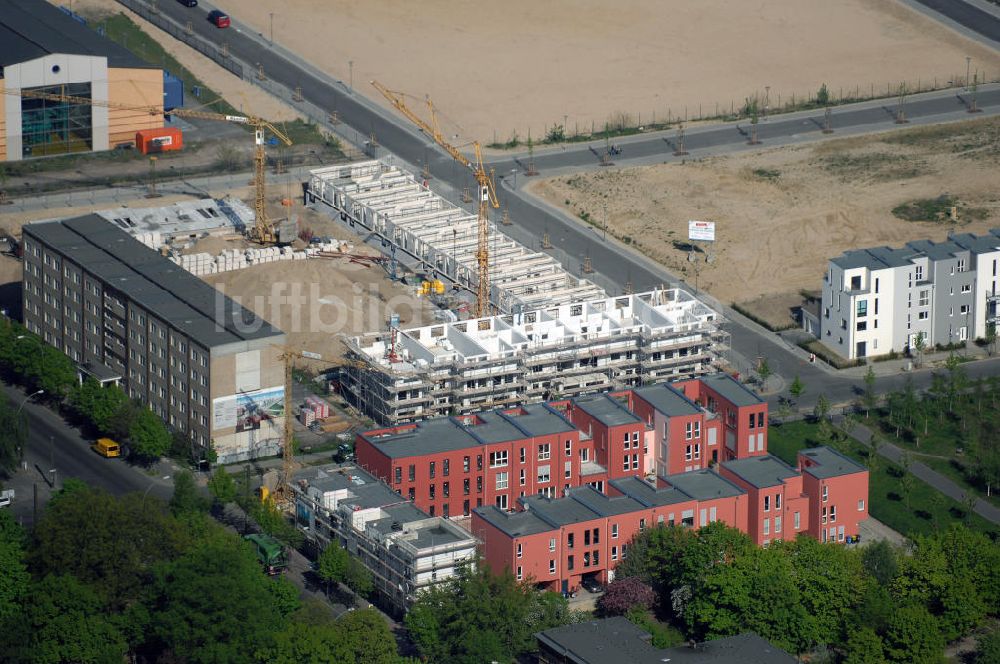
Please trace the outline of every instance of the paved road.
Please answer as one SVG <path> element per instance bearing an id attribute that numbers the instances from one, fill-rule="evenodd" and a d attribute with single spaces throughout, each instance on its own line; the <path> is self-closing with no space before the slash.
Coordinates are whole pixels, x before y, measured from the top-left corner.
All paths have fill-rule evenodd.
<path id="1" fill-rule="evenodd" d="M 138 492 L 169 500 L 173 490 L 169 476 L 172 472 L 168 463 L 162 462 L 153 467 L 154 472 L 150 474 L 131 466 L 121 459 L 106 459 L 93 452 L 89 446 L 92 441 L 84 439 L 78 430 L 65 422 L 58 414 L 33 399 L 24 404 L 23 412 L 28 416 L 29 438 L 26 455 L 27 469 L 22 469 L 3 484 L 16 490 L 15 502 L 11 507 L 15 516 L 26 525 L 32 523 L 33 503 L 32 497 L 33 485 L 38 485 L 40 509 L 52 494 L 50 468 L 56 468 L 56 488 L 60 488 L 67 477 L 73 477 L 106 490 L 115 495 Z M 27 395 L 22 389 L 3 383 L 1 395 L 9 397 L 15 404 L 22 404 Z"/>
<path id="2" fill-rule="evenodd" d="M 953 21 L 968 30 L 979 34 L 1000 45 L 1000 24 L 995 15 L 981 9 L 970 3 L 959 0 L 912 0 L 915 2 Z"/>
<path id="3" fill-rule="evenodd" d="M 965 502 L 967 495 L 965 490 L 949 478 L 918 461 L 913 461 L 908 470 L 915 476 L 943 494 L 961 503 Z M 1000 525 L 1000 509 L 981 498 L 977 498 L 975 509 L 976 513 L 996 525 Z M 905 450 L 891 443 L 882 443 L 877 450 L 879 455 L 897 464 L 901 463 Z M 870 448 L 871 444 L 872 431 L 863 424 L 858 423 L 848 434 L 866 446 Z M 844 419 L 840 416 L 834 416 L 834 423 L 841 427 Z"/>
<path id="4" fill-rule="evenodd" d="M 426 163 L 435 179 L 434 188 L 454 200 L 456 192 L 471 184 L 471 176 L 404 120 L 369 101 L 343 81 L 337 81 L 241 24 L 237 14 L 231 29 L 220 31 L 203 19 L 209 3 L 193 10 L 170 1 L 159 6 L 182 25 L 192 19 L 194 32 L 216 43 L 225 38 L 233 55 L 246 63 L 265 63 L 266 76 L 291 88 L 301 85 L 304 98 L 322 109 L 336 110 L 348 130 L 340 129 L 357 143 L 373 131 L 379 144 L 410 165 Z M 646 290 L 661 284 L 677 283 L 679 279 L 658 265 L 536 199 L 526 196 L 518 187 L 524 184 L 522 155 L 504 155 L 490 163 L 501 177 L 501 203 L 508 207 L 513 223 L 505 232 L 528 246 L 540 247 L 542 235 L 549 232 L 554 248 L 551 253 L 571 271 L 579 274 L 584 258 L 589 257 L 597 272 L 587 276 L 612 293 L 620 293 L 629 281 L 636 290 Z M 797 374 L 812 388 L 803 401 L 806 405 L 822 391 L 836 402 L 851 399 L 858 379 L 844 377 L 807 362 L 805 353 L 728 309 L 723 310 L 731 322 L 732 345 L 738 360 L 765 356 L 776 373 L 789 378 Z M 835 108 L 831 117 L 835 136 L 896 129 L 894 101 L 877 101 Z M 815 111 L 776 116 L 758 126 L 763 148 L 823 139 L 821 112 Z M 746 122 L 701 127 L 687 131 L 685 146 L 692 158 L 749 149 Z M 948 91 L 915 95 L 905 105 L 911 125 L 967 119 L 968 95 Z M 545 175 L 599 168 L 599 155 L 604 143 L 594 142 L 536 152 L 536 166 Z M 674 162 L 674 132 L 662 132 L 615 140 L 624 148 L 618 164 Z M 1000 114 L 1000 84 L 981 87 L 977 99 L 984 116 Z M 880 390 L 902 382 L 902 378 L 880 380 Z M 365 82 L 354 81 L 365 93 L 372 89 Z M 1000 20 L 990 14 L 986 23 L 1000 25 Z"/>

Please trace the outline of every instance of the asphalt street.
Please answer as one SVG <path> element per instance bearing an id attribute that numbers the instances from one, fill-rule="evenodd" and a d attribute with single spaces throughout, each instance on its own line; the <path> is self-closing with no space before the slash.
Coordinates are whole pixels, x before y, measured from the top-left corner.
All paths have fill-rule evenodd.
<path id="1" fill-rule="evenodd" d="M 117 495 L 137 492 L 168 500 L 173 492 L 169 466 L 162 462 L 153 467 L 150 474 L 131 466 L 122 459 L 108 459 L 100 456 L 90 449 L 91 440 L 84 438 L 76 428 L 68 424 L 54 411 L 34 398 L 25 403 L 28 394 L 18 387 L 2 383 L 2 394 L 12 400 L 16 407 L 24 402 L 23 411 L 27 416 L 29 431 L 25 460 L 27 467 L 20 470 L 4 483 L 5 488 L 13 488 L 17 494 L 11 508 L 15 517 L 26 525 L 33 522 L 33 485 L 37 485 L 40 509 L 52 494 L 52 483 L 54 478 L 56 490 L 61 487 L 66 478 L 73 477 Z M 50 471 L 55 468 L 54 476 Z"/>
<path id="2" fill-rule="evenodd" d="M 373 132 L 379 145 L 408 164 L 427 164 L 442 194 L 454 193 L 473 183 L 469 172 L 460 168 L 426 136 L 403 119 L 365 98 L 361 92 L 375 94 L 367 82 L 354 81 L 354 85 L 333 79 L 241 23 L 236 12 L 231 29 L 218 30 L 204 18 L 210 2 L 190 9 L 172 1 L 159 4 L 160 10 L 183 25 L 192 20 L 194 32 L 213 43 L 225 41 L 234 57 L 252 65 L 262 63 L 267 77 L 291 89 L 300 86 L 306 101 L 337 113 L 344 124 L 337 129 L 357 144 Z M 612 293 L 620 293 L 629 281 L 637 292 L 663 284 L 676 284 L 680 280 L 655 263 L 522 192 L 525 154 L 504 155 L 489 162 L 501 180 L 501 205 L 507 206 L 514 224 L 504 231 L 527 246 L 539 248 L 542 235 L 549 232 L 554 249 L 549 251 L 571 271 L 580 275 L 583 262 L 588 256 L 597 272 L 588 277 Z M 618 165 L 657 163 L 824 139 L 822 110 L 774 116 L 757 126 L 761 146 L 748 146 L 749 127 L 746 121 L 690 128 L 685 136 L 686 157 L 674 157 L 676 135 L 674 131 L 645 134 L 615 140 L 624 150 L 615 160 Z M 812 387 L 802 401 L 806 405 L 822 392 L 835 402 L 851 400 L 859 382 L 808 362 L 804 352 L 724 307 L 737 361 L 745 363 L 764 356 L 777 374 L 789 378 L 796 375 Z M 832 110 L 833 136 L 890 130 L 898 127 L 968 119 L 969 93 L 952 90 L 911 96 L 904 105 L 909 125 L 896 125 L 896 100 L 890 99 L 837 107 Z M 534 165 L 544 176 L 600 168 L 600 155 L 605 146 L 603 140 L 537 151 Z M 977 102 L 983 116 L 1000 114 L 1000 85 L 987 85 L 979 88 Z M 976 29 L 991 30 L 1000 25 L 997 17 L 985 14 Z M 886 391 L 905 379 L 895 376 L 879 380 L 879 388 Z M 991 372 L 998 370 L 993 362 L 969 370 Z M 390 87 L 405 85 L 402 81 L 382 81 Z M 924 374 L 916 374 L 917 384 L 925 382 Z"/>

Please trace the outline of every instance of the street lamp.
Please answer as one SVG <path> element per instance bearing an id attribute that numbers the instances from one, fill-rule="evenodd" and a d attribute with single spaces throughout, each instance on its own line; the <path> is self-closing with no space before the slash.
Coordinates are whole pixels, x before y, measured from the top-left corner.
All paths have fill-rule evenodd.
<path id="1" fill-rule="evenodd" d="M 270 44 L 273 46 L 274 41 L 273 36 L 273 22 L 274 12 L 270 12 L 269 14 L 270 20 Z"/>
<path id="2" fill-rule="evenodd" d="M 966 56 L 967 66 L 967 73 L 965 79 L 965 86 L 966 90 L 969 90 L 969 79 L 971 60 L 971 56 Z"/>
<path id="3" fill-rule="evenodd" d="M 517 169 L 511 169 L 511 173 L 513 177 L 513 188 L 516 189 L 516 181 Z"/>
<path id="4" fill-rule="evenodd" d="M 15 417 L 17 417 L 20 413 L 26 403 L 35 396 L 39 395 L 44 394 L 44 390 L 40 389 L 35 392 L 27 396 L 22 402 L 16 412 Z"/>
<path id="5" fill-rule="evenodd" d="M 353 95 L 353 60 L 349 60 L 349 89 Z"/>

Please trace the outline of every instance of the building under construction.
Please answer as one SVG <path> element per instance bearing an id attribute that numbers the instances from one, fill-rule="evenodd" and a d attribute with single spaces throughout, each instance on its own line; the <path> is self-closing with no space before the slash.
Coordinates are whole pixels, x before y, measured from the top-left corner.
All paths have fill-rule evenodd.
<path id="1" fill-rule="evenodd" d="M 572 302 L 509 314 L 403 330 L 395 329 L 345 340 L 351 362 L 342 379 L 343 394 L 379 423 L 392 424 L 446 414 L 462 414 L 510 404 L 533 402 L 700 375 L 718 370 L 729 338 L 720 328 L 721 315 L 682 289 L 665 289 L 642 293 Z"/>
<path id="2" fill-rule="evenodd" d="M 369 160 L 311 170 L 307 197 L 312 202 L 321 201 L 335 209 L 352 226 L 360 226 L 380 237 L 384 246 L 395 249 L 419 261 L 427 273 L 474 293 L 478 282 L 477 250 L 478 218 L 434 193 L 411 173 L 383 161 Z M 549 254 L 532 250 L 510 239 L 491 223 L 489 227 L 490 299 L 496 310 L 505 313 L 546 307 L 556 304 L 588 301 L 604 297 L 604 291 L 592 282 L 572 276 Z"/>

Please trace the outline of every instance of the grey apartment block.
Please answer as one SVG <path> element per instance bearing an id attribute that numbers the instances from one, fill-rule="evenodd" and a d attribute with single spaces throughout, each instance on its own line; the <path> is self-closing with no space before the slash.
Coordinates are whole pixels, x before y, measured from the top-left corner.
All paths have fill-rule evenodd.
<path id="1" fill-rule="evenodd" d="M 190 435 L 193 444 L 205 448 L 214 445 L 222 461 L 233 461 L 255 455 L 253 446 L 246 443 L 254 437 L 214 412 L 241 394 L 273 382 L 284 373 L 277 358 L 285 336 L 275 328 L 95 214 L 72 219 L 24 225 L 23 306 L 25 327 L 74 360 L 82 375 L 91 375 L 106 383 L 119 382 L 129 396 L 146 404 L 173 429 Z"/>
<path id="2" fill-rule="evenodd" d="M 856 359 L 913 349 L 921 337 L 926 347 L 966 342 L 995 332 L 997 321 L 997 271 L 1000 258 L 1000 229 L 993 229 L 987 235 L 953 234 L 944 243 L 925 240 L 911 242 L 900 248 L 880 247 L 849 251 L 831 260 L 823 280 L 822 299 L 818 317 L 818 332 L 821 342 L 845 358 Z"/>
<path id="3" fill-rule="evenodd" d="M 405 612 L 423 590 L 452 578 L 462 564 L 472 564 L 475 560 L 478 542 L 469 532 L 446 518 L 429 516 L 390 488 L 360 468 L 348 465 L 330 465 L 320 468 L 309 468 L 295 474 L 296 524 L 317 549 L 321 550 L 335 542 L 358 558 L 372 573 L 377 594 L 384 606 L 397 614 Z"/>

